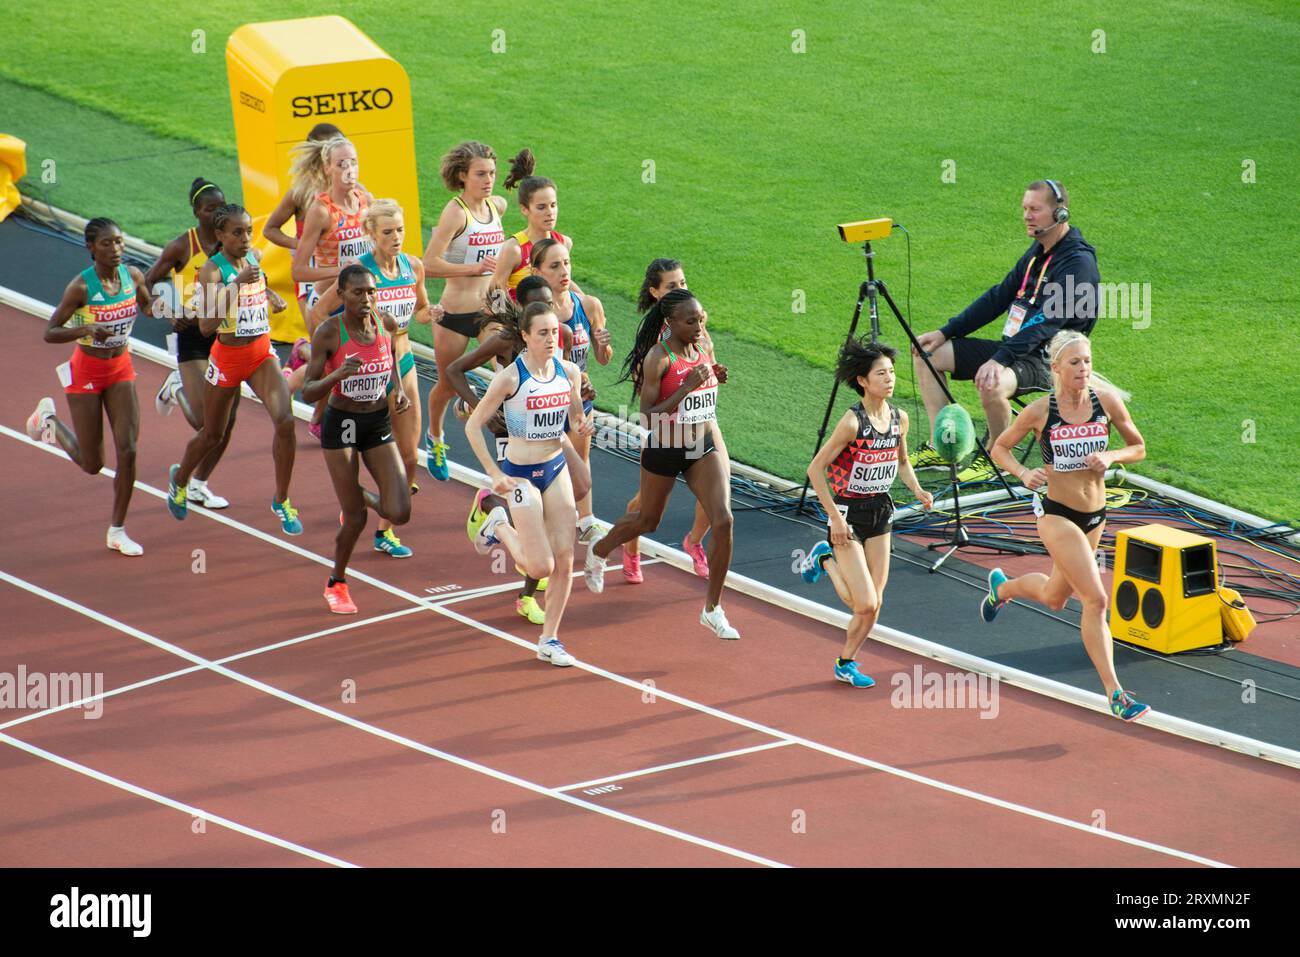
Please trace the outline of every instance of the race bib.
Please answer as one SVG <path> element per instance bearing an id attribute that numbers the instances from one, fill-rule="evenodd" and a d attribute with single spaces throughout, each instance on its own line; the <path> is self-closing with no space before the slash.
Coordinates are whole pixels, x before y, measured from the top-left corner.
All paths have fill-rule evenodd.
<path id="1" fill-rule="evenodd" d="M 1015 336 L 1020 330 L 1026 314 L 1026 310 L 1025 306 L 1018 302 L 1012 304 L 1009 310 L 1002 334 L 1003 338 L 1009 338 Z"/>
<path id="2" fill-rule="evenodd" d="M 847 522 L 849 506 L 848 505 L 836 503 L 835 508 L 841 517 Z M 827 515 L 827 522 L 829 528 L 832 520 L 830 515 Z"/>
<path id="3" fill-rule="evenodd" d="M 846 489 L 850 495 L 867 495 L 888 493 L 897 475 L 898 467 L 898 448 L 887 449 L 861 449 L 853 460 Z"/>
<path id="4" fill-rule="evenodd" d="M 527 490 L 528 487 L 526 483 L 519 483 L 507 494 L 507 501 L 510 508 L 530 507 L 532 503 L 531 498 Z"/>
<path id="5" fill-rule="evenodd" d="M 353 401 L 361 403 L 372 403 L 383 399 L 386 395 L 388 384 L 391 378 L 389 370 L 381 372 L 363 372 L 344 379 L 340 385 L 340 390 L 343 396 Z"/>
<path id="6" fill-rule="evenodd" d="M 1032 508 L 1035 516 L 1042 517 L 1045 513 L 1038 493 L 1034 491 L 1032 501 Z"/>
<path id="7" fill-rule="evenodd" d="M 387 287 L 377 290 L 377 307 L 386 311 L 393 316 L 398 331 L 408 330 L 416 305 L 416 294 L 413 287 L 404 286 L 402 287 Z"/>
<path id="8" fill-rule="evenodd" d="M 678 421 L 682 424 L 696 424 L 714 420 L 716 416 L 717 382 L 715 378 L 711 377 L 708 382 L 713 383 L 687 394 L 683 399 L 678 408 Z"/>
<path id="9" fill-rule="evenodd" d="M 61 386 L 66 389 L 72 386 L 72 378 L 71 365 L 70 361 L 66 361 L 56 367 L 56 373 Z"/>
<path id="10" fill-rule="evenodd" d="M 496 448 L 496 461 L 504 461 L 509 440 L 509 436 L 500 436 L 495 438 Z"/>
<path id="11" fill-rule="evenodd" d="M 590 346 L 590 339 L 585 326 L 578 324 L 577 328 L 573 330 L 573 339 L 570 351 L 570 357 L 580 370 L 586 370 L 588 354 Z"/>
<path id="12" fill-rule="evenodd" d="M 239 291 L 235 335 L 241 338 L 253 338 L 270 332 L 269 306 L 264 277 L 260 277 L 255 283 L 240 286 Z"/>
<path id="13" fill-rule="evenodd" d="M 204 374 L 205 381 L 214 386 L 219 386 L 221 377 L 219 369 L 213 360 L 210 358 Z"/>
<path id="14" fill-rule="evenodd" d="M 338 241 L 338 263 L 340 267 L 355 263 L 359 258 L 372 250 L 372 242 L 361 225 L 357 225 L 343 226 L 337 229 L 335 235 Z"/>

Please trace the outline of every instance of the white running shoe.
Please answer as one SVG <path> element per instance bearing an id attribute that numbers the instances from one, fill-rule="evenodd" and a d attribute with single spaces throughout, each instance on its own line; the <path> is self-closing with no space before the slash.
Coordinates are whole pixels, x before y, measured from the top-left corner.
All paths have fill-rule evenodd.
<path id="1" fill-rule="evenodd" d="M 135 557 L 143 554 L 142 546 L 130 539 L 127 535 L 124 528 L 109 528 L 106 538 L 106 544 L 109 549 L 115 550 L 128 557 Z"/>
<path id="2" fill-rule="evenodd" d="M 205 482 L 201 482 L 192 478 L 187 489 L 187 499 L 189 503 L 216 510 L 227 508 L 229 504 L 228 500 L 212 492 Z"/>
<path id="3" fill-rule="evenodd" d="M 598 594 L 603 591 L 603 578 L 606 566 L 606 559 L 599 557 L 594 549 L 596 545 L 602 539 L 598 538 L 589 544 L 586 555 L 584 570 L 584 576 L 586 584 L 589 590 Z"/>
<path id="4" fill-rule="evenodd" d="M 182 387 L 182 382 L 179 370 L 173 370 L 163 382 L 155 397 L 155 409 L 161 416 L 168 416 L 178 405 L 176 394 Z"/>
<path id="5" fill-rule="evenodd" d="M 500 540 L 496 537 L 495 532 L 502 523 L 508 523 L 509 517 L 505 508 L 498 506 L 491 510 L 475 536 L 474 545 L 477 552 L 485 555 L 489 553 L 494 545 L 500 544 Z"/>
<path id="6" fill-rule="evenodd" d="M 539 641 L 537 648 L 537 656 L 539 660 L 549 661 L 553 665 L 561 667 L 573 666 L 575 659 L 566 651 L 557 638 L 544 638 Z"/>
<path id="7" fill-rule="evenodd" d="M 592 517 L 585 526 L 579 521 L 578 526 L 578 534 L 577 541 L 582 544 L 592 545 L 609 532 L 612 526 Z"/>
<path id="8" fill-rule="evenodd" d="M 57 414 L 52 397 L 43 397 L 26 423 L 26 432 L 32 440 L 52 445 L 56 444 L 54 437 L 53 424 L 49 421 Z"/>
<path id="9" fill-rule="evenodd" d="M 719 638 L 727 640 L 735 640 L 740 638 L 740 633 L 730 625 L 720 604 L 711 612 L 706 610 L 702 611 L 700 618 L 701 623 L 712 630 Z"/>

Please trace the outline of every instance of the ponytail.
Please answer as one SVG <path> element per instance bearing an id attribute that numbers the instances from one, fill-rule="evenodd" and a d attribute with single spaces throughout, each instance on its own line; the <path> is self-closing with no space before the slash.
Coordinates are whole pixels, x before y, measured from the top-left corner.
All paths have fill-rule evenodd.
<path id="1" fill-rule="evenodd" d="M 642 318 L 634 343 L 623 365 L 620 381 L 632 380 L 634 397 L 640 393 L 643 382 L 643 363 L 660 338 L 664 324 L 678 305 L 696 298 L 686 288 L 678 288 L 670 291 L 653 304 Z"/>

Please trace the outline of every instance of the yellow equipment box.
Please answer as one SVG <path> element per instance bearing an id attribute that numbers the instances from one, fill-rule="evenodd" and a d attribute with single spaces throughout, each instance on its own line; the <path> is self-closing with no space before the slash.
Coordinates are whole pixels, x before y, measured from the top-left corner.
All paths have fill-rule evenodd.
<path id="1" fill-rule="evenodd" d="M 1114 638 L 1168 654 L 1220 644 L 1224 638 L 1218 591 L 1216 550 L 1214 540 L 1156 523 L 1117 532 L 1114 577 L 1109 619 Z"/>
<path id="2" fill-rule="evenodd" d="M 303 141 L 318 122 L 332 122 L 357 146 L 361 182 L 377 198 L 394 198 L 405 210 L 405 251 L 418 257 L 422 252 L 410 82 L 403 68 L 352 23 L 339 15 L 247 24 L 232 33 L 225 51 L 244 198 L 259 237 L 264 222 L 289 187 L 290 148 Z M 291 342 L 306 333 L 291 278 L 291 252 L 260 239 L 258 246 L 268 281 L 291 306 L 272 320 L 272 338 Z"/>

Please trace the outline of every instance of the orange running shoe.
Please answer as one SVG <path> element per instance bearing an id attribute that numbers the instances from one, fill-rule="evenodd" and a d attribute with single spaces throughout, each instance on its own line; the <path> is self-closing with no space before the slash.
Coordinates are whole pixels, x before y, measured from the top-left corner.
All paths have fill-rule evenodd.
<path id="1" fill-rule="evenodd" d="M 359 611 L 351 599 L 346 582 L 340 581 L 331 586 L 327 586 L 324 592 L 324 596 L 329 606 L 330 611 L 336 614 L 355 614 Z"/>

